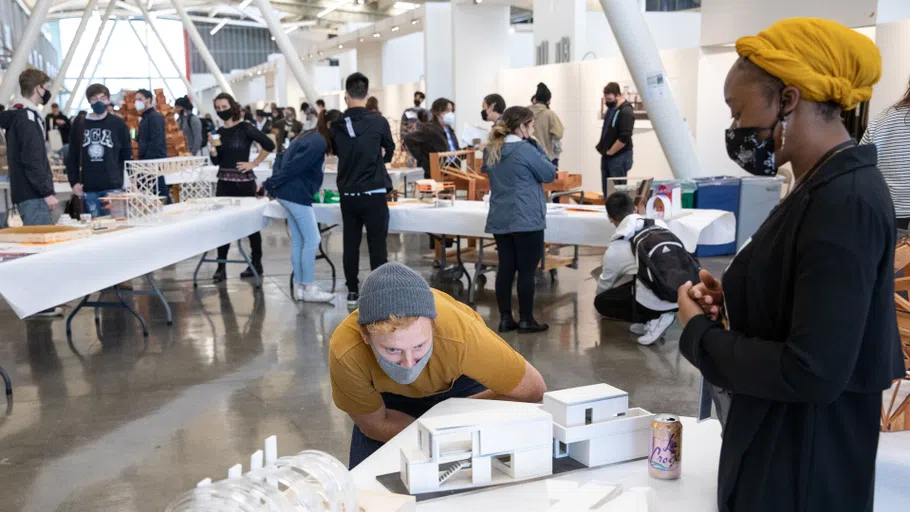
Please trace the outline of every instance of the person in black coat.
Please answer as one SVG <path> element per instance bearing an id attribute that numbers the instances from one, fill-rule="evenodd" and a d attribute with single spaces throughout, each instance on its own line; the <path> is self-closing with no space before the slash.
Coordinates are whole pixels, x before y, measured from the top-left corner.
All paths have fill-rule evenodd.
<path id="1" fill-rule="evenodd" d="M 678 293 L 679 317 L 684 326 L 679 350 L 730 402 L 718 411 L 724 429 L 718 474 L 718 509 L 722 511 L 872 511 L 875 469 L 883 391 L 904 372 L 895 315 L 893 269 L 896 232 L 893 206 L 884 179 L 876 167 L 876 148 L 854 144 L 839 115 L 869 98 L 881 72 L 881 57 L 872 41 L 829 19 L 794 18 L 776 23 L 758 35 L 737 41 L 738 60 L 727 76 L 724 93 L 734 121 L 726 136 L 728 154 L 747 171 L 768 176 L 789 161 L 797 184 L 733 260 L 720 283 L 703 269 L 700 283 L 683 285 Z"/>
<path id="2" fill-rule="evenodd" d="M 136 92 L 135 109 L 142 116 L 138 128 L 137 138 L 138 148 L 138 160 L 150 160 L 167 158 L 166 130 L 164 117 L 155 109 L 151 91 L 141 89 Z M 164 177 L 160 176 L 158 180 L 158 194 L 166 199 L 166 203 L 170 204 L 171 200 Z"/>
<path id="3" fill-rule="evenodd" d="M 446 98 L 439 98 L 433 102 L 430 110 L 431 118 L 426 122 L 419 124 L 416 130 L 405 134 L 401 140 L 417 161 L 418 166 L 422 168 L 426 179 L 431 178 L 430 159 L 430 154 L 455 151 L 460 149 L 457 137 L 452 127 L 455 121 L 455 103 Z"/>

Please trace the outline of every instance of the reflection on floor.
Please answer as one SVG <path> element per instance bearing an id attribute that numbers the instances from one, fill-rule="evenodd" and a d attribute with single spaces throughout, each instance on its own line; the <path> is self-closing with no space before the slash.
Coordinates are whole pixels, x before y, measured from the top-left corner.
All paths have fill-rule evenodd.
<path id="1" fill-rule="evenodd" d="M 289 299 L 289 241 L 282 226 L 264 231 L 266 280 L 260 292 L 238 277 L 242 267 L 229 267 L 229 281 L 216 285 L 204 280 L 196 290 L 191 283 L 195 261 L 188 261 L 155 273 L 174 310 L 174 326 L 166 326 L 162 305 L 149 297 L 135 298 L 137 308 L 150 322 L 151 337 L 144 339 L 137 321 L 122 310 L 104 311 L 97 331 L 90 311 L 81 312 L 74 322 L 73 343 L 67 344 L 63 320 L 22 321 L 0 300 L 0 362 L 12 374 L 16 403 L 0 419 L 0 510 L 54 511 L 161 511 L 170 500 L 206 476 L 216 476 L 236 462 L 245 460 L 269 434 L 278 434 L 281 455 L 309 448 L 324 450 L 346 462 L 352 422 L 333 406 L 326 362 L 328 341 L 335 326 L 348 314 L 340 292 L 334 305 L 301 305 Z M 541 371 L 551 390 L 605 381 L 630 392 L 630 401 L 651 411 L 694 415 L 698 374 L 677 352 L 678 324 L 670 330 L 668 340 L 646 348 L 637 345 L 626 324 L 601 320 L 592 308 L 595 284 L 589 272 L 600 263 L 600 251 L 584 250 L 580 270 L 561 269 L 556 282 L 541 278 L 537 293 L 538 318 L 551 324 L 550 332 L 532 336 L 507 335 L 506 339 Z M 427 245 L 425 236 L 390 236 L 390 259 L 405 262 L 431 279 L 434 271 L 421 255 Z M 491 283 L 478 295 L 478 310 L 492 327 L 499 322 Z M 333 234 L 328 245 L 339 272 L 338 288 L 342 291 L 341 237 Z M 322 286 L 330 286 L 329 266 L 317 261 L 317 278 Z M 464 286 L 431 282 L 442 289 L 465 300 Z M 723 261 L 710 261 L 707 267 L 719 272 Z M 368 268 L 365 244 L 361 268 Z M 208 278 L 215 268 L 208 267 L 201 274 Z"/>

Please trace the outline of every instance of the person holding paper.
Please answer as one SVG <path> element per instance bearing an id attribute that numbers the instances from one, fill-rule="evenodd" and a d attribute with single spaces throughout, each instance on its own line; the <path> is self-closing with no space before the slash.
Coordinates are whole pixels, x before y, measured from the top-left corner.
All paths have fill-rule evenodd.
<path id="1" fill-rule="evenodd" d="M 816 18 L 790 18 L 775 23 L 755 36 L 740 37 L 735 46 L 739 56 L 726 78 L 724 93 L 733 121 L 725 136 L 728 155 L 747 172 L 761 176 L 774 175 L 782 164 L 791 163 L 797 184 L 735 257 L 720 282 L 703 269 L 699 283 L 685 283 L 678 291 L 679 318 L 684 327 L 679 344 L 680 353 L 701 371 L 708 383 L 728 391 L 732 397 L 724 428 L 718 475 L 718 507 L 721 512 L 773 511 L 777 512 L 872 511 L 883 391 L 905 373 L 895 315 L 893 266 L 896 237 L 894 209 L 887 185 L 876 166 L 876 147 L 855 145 L 840 116 L 870 98 L 882 71 L 880 52 L 869 38 L 837 22 Z"/>

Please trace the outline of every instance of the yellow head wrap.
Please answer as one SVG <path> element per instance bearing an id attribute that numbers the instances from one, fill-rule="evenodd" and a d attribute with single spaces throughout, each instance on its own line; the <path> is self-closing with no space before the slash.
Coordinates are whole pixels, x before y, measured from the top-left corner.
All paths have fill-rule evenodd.
<path id="1" fill-rule="evenodd" d="M 869 38 L 837 22 L 818 18 L 791 18 L 777 22 L 755 36 L 741 37 L 736 43 L 736 52 L 788 85 L 797 87 L 805 99 L 816 102 L 834 101 L 847 110 L 853 109 L 857 104 L 871 98 L 873 85 L 881 78 L 881 58 L 878 48 Z"/>

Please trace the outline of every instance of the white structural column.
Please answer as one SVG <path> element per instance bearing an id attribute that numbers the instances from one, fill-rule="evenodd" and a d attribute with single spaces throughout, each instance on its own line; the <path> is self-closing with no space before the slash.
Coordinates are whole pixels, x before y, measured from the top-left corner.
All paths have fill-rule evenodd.
<path id="1" fill-rule="evenodd" d="M 102 18 L 101 23 L 90 48 L 87 54 L 81 70 L 79 74 L 75 85 L 62 112 L 68 113 L 78 92 L 87 69 L 99 41 L 113 9 L 116 5 L 116 2 L 110 1 Z M 109 42 L 114 27 L 112 27 L 111 31 L 108 35 Z M 104 53 L 103 49 L 99 55 L 99 62 Z M 106 41 L 104 46 L 106 49 L 107 43 Z"/>
<path id="2" fill-rule="evenodd" d="M 501 70 L 510 68 L 509 41 L 510 5 L 484 3 L 479 5 L 451 2 L 453 39 L 450 51 L 453 52 L 453 69 L 454 95 L 452 99 L 458 107 L 457 112 L 457 134 L 462 135 L 465 124 L 484 125 L 480 115 L 482 99 L 487 95 L 498 92 L 498 75 Z"/>
<path id="3" fill-rule="evenodd" d="M 0 104 L 6 104 L 13 95 L 18 94 L 18 77 L 26 68 L 29 56 L 41 33 L 41 29 L 53 0 L 37 0 L 28 19 L 23 36 L 18 41 L 11 62 L 4 75 L 3 81 L 0 85 Z"/>
<path id="4" fill-rule="evenodd" d="M 172 3 L 183 21 L 184 27 L 188 31 L 189 36 L 209 70 L 213 75 L 216 81 L 223 92 L 233 95 L 233 91 L 230 85 L 218 66 L 186 10 L 182 4 L 182 0 L 172 0 Z"/>
<path id="5" fill-rule="evenodd" d="M 47 113 L 51 111 L 51 105 L 59 92 L 65 75 L 77 49 L 89 20 L 93 13 L 97 4 L 97 0 L 90 0 L 86 7 L 70 46 L 57 74 L 53 79 L 52 85 L 50 90 L 52 101 L 45 105 L 44 112 Z"/>
<path id="6" fill-rule="evenodd" d="M 423 29 L 425 61 L 424 67 L 426 94 L 428 105 L 437 98 L 449 98 L 454 100 L 453 67 L 453 59 L 454 55 L 453 40 L 452 3 L 448 2 L 428 2 L 424 4 L 425 10 L 424 25 Z M 461 117 L 460 113 L 456 113 L 456 117 Z"/>
<path id="7" fill-rule="evenodd" d="M 164 85 L 173 99 L 177 98 L 173 91 L 169 85 L 166 78 L 151 55 L 147 44 L 142 39 L 138 32 L 133 25 L 131 21 L 127 20 L 126 21 L 139 42 L 145 50 L 150 62 L 164 83 Z"/>
<path id="8" fill-rule="evenodd" d="M 703 175 L 692 137 L 667 81 L 667 77 L 654 40 L 651 35 L 637 0 L 601 0 L 601 4 L 638 91 L 647 107 L 649 117 L 674 176 L 680 179 L 696 178 Z"/>
<path id="9" fill-rule="evenodd" d="M 306 96 L 306 99 L 312 102 L 319 98 L 318 94 L 313 84 L 312 78 L 306 71 L 297 52 L 275 13 L 269 0 L 254 0 L 277 45 L 282 52 L 298 83 Z"/>
<path id="10" fill-rule="evenodd" d="M 198 107 L 195 95 L 191 84 L 188 78 L 169 49 L 163 38 L 157 28 L 155 20 L 150 14 L 143 0 L 136 0 L 136 4 L 142 12 L 146 22 L 156 36 L 169 59 L 185 86 L 192 103 Z"/>

